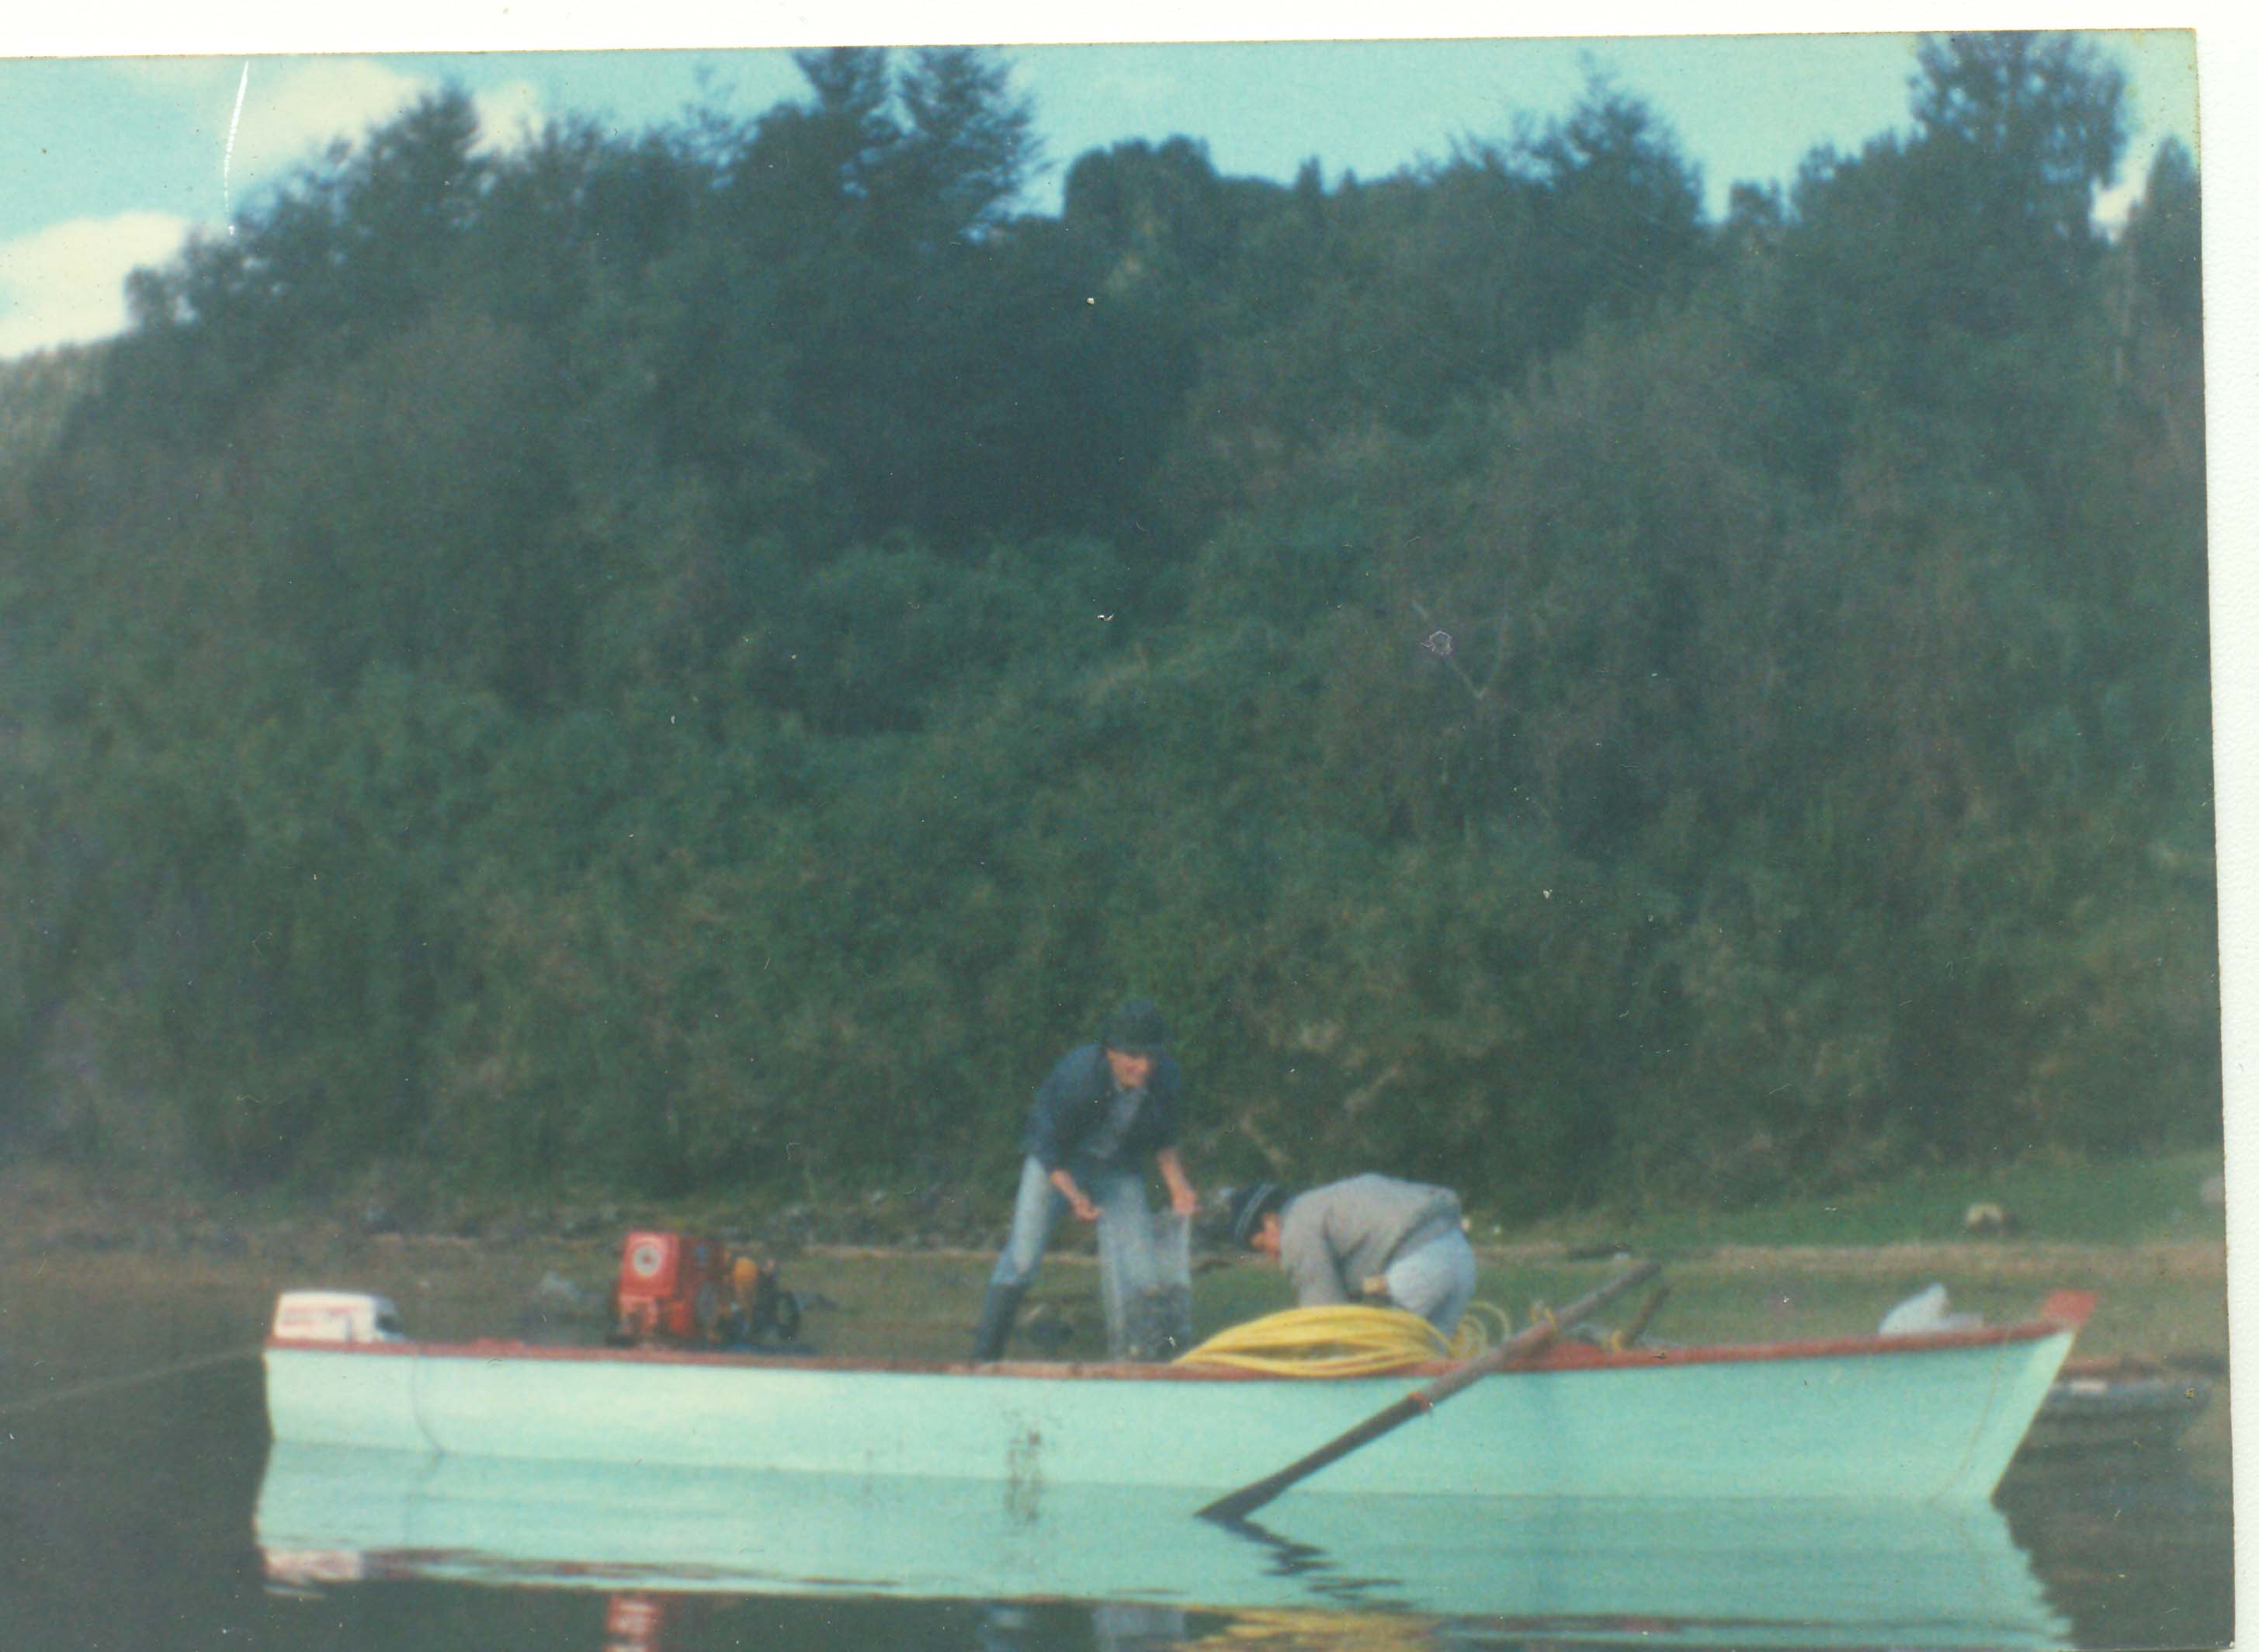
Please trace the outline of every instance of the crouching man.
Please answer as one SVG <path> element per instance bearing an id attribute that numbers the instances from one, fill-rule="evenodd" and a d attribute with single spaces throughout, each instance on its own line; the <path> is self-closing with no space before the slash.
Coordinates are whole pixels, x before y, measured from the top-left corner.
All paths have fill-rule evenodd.
<path id="1" fill-rule="evenodd" d="M 1234 1243 L 1273 1257 L 1287 1274 L 1301 1307 L 1362 1303 L 1400 1307 L 1425 1318 L 1447 1337 L 1455 1330 L 1472 1296 L 1477 1271 L 1457 1194 L 1450 1190 L 1369 1173 L 1293 1194 L 1276 1183 L 1260 1182 L 1237 1197 L 1232 1207 Z"/>

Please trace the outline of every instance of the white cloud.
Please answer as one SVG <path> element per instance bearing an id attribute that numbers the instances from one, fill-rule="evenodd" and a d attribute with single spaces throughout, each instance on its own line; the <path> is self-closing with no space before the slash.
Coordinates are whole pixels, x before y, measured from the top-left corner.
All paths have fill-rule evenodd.
<path id="1" fill-rule="evenodd" d="M 239 198 L 247 188 L 274 182 L 289 168 L 313 161 L 338 139 L 357 143 L 370 129 L 398 117 L 418 98 L 437 89 L 437 82 L 404 74 L 367 58 L 331 58 L 278 68 L 253 60 L 232 148 L 227 158 L 232 194 Z M 541 93 L 531 82 L 518 80 L 479 92 L 472 98 L 481 132 L 481 148 L 515 146 L 538 128 L 545 116 Z"/>
<path id="2" fill-rule="evenodd" d="M 2113 238 L 2122 232 L 2128 224 L 2132 210 L 2142 194 L 2142 180 L 2121 176 L 2114 185 L 2097 191 L 2092 203 L 2092 217 L 2093 224 L 2106 234 Z"/>
<path id="3" fill-rule="evenodd" d="M 103 60 L 103 67 L 139 89 L 172 95 L 185 94 L 200 95 L 222 87 L 232 98 L 239 71 L 240 61 L 206 57 L 151 56 L 147 57 L 116 57 Z"/>
<path id="4" fill-rule="evenodd" d="M 1096 78 L 1096 89 L 1126 106 L 1142 110 L 1164 106 L 1183 91 L 1180 78 L 1158 67 L 1157 59 L 1146 58 L 1108 68 Z"/>
<path id="5" fill-rule="evenodd" d="M 72 220 L 0 244 L 0 360 L 55 345 L 91 341 L 122 331 L 128 321 L 122 285 L 132 268 L 166 260 L 178 251 L 191 225 L 188 219 L 164 213 L 136 212 L 107 218 Z"/>
<path id="6" fill-rule="evenodd" d="M 2120 165 L 2115 183 L 2097 191 L 2092 210 L 2094 223 L 2113 236 L 2125 231 L 2133 208 L 2141 201 L 2146 190 L 2149 172 L 2170 134 L 2149 134 L 2133 140 Z"/>
<path id="7" fill-rule="evenodd" d="M 369 127 L 396 117 L 430 88 L 430 83 L 365 58 L 328 58 L 278 68 L 253 60 L 232 147 L 225 159 L 238 194 L 246 182 L 267 180 L 289 167 L 315 159 L 334 139 L 358 140 Z"/>
<path id="8" fill-rule="evenodd" d="M 473 101 L 481 132 L 481 148 L 488 150 L 507 149 L 522 145 L 536 134 L 548 117 L 540 89 L 528 81 L 517 81 L 474 94 Z"/>
<path id="9" fill-rule="evenodd" d="M 184 217 L 161 211 L 136 211 L 109 217 L 73 219 L 0 244 L 0 360 L 52 345 L 94 341 L 122 331 L 128 322 L 122 283 L 134 267 L 164 262 L 178 252 L 195 223 Z M 312 160 L 335 139 L 358 141 L 369 128 L 396 117 L 437 84 L 365 59 L 340 58 L 281 67 L 253 60 L 232 153 L 225 146 L 227 120 L 215 122 L 215 173 L 224 168 L 228 192 L 237 202 L 298 163 Z M 521 79 L 474 95 L 484 149 L 507 148 L 524 142 L 540 127 L 546 113 L 539 89 Z M 226 112 L 232 117 L 240 64 L 232 67 L 225 89 Z"/>

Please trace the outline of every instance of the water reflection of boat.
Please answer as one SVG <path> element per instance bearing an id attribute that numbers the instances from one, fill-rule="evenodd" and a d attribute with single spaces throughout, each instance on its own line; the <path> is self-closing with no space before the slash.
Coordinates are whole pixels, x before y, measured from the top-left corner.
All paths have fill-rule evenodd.
<path id="1" fill-rule="evenodd" d="M 268 1413 L 277 1441 L 507 1456 L 988 1479 L 1032 1496 L 1038 1488 L 1117 1482 L 1223 1492 L 1259 1478 L 1407 1395 L 1441 1370 L 1325 1382 L 1179 1366 L 1011 1364 L 976 1367 L 906 1361 L 852 1361 L 653 1349 L 560 1349 L 515 1343 L 331 1340 L 303 1331 L 269 1340 L 265 1355 Z M 1475 1496 L 1885 1499 L 1981 1502 L 1993 1491 L 2038 1408 L 2092 1299 L 2061 1292 L 2027 1324 L 1763 1345 L 1612 1350 L 1566 1342 L 1477 1382 L 1433 1415 L 1338 1462 L 1308 1482 L 1314 1492 Z"/>
<path id="2" fill-rule="evenodd" d="M 2000 1514 L 1986 1505 L 1943 1509 L 1907 1503 L 1544 1499 L 1332 1496 L 1280 1505 L 1264 1527 L 1226 1527 L 1186 1516 L 1181 1499 L 1157 1487 L 1052 1486 L 1031 1492 L 994 1481 L 841 1477 L 454 1457 L 283 1443 L 273 1451 L 259 1499 L 256 1530 L 271 1579 L 300 1586 L 404 1578 L 692 1594 L 878 1595 L 939 1600 L 1100 1601 L 1222 1610 L 1480 1617 L 1486 1626 L 1561 1641 L 1636 1639 L 1657 1644 L 2028 1647 L 2060 1645 L 2063 1632 Z"/>

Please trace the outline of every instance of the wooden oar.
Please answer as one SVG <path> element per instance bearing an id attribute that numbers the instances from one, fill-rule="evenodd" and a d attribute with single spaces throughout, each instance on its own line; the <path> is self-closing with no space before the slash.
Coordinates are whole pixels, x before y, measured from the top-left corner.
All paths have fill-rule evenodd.
<path id="1" fill-rule="evenodd" d="M 1232 1492 L 1197 1511 L 1202 1518 L 1229 1522 L 1241 1520 L 1304 1478 L 1436 1406 L 1475 1381 L 1539 1351 L 1557 1335 L 1561 1326 L 1572 1324 L 1660 1271 L 1660 1263 L 1650 1260 L 1634 1266 L 1553 1315 L 1453 1368 L 1424 1388 L 1408 1395 L 1277 1472 Z"/>
<path id="2" fill-rule="evenodd" d="M 1657 1286 L 1635 1312 L 1633 1317 L 1621 1330 L 1611 1344 L 1628 1348 L 1636 1344 L 1657 1313 L 1671 1294 L 1671 1285 L 1664 1284 Z"/>

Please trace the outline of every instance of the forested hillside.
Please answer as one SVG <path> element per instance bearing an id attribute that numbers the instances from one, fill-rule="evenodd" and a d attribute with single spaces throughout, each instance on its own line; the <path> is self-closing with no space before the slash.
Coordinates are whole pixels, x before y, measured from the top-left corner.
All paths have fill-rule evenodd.
<path id="1" fill-rule="evenodd" d="M 1125 991 L 1160 1000 L 1195 1085 L 1187 1156 L 1197 1175 L 1383 1169 L 1445 1178 L 1507 1214 L 1610 1197 L 1744 1196 L 2004 1152 L 2109 1153 L 2218 1139 L 2220 1104 L 2195 167 L 2169 147 L 2115 238 L 2089 218 L 2125 143 L 2118 75 L 2077 39 L 2003 35 L 1926 43 L 1905 128 L 1706 217 L 1699 176 L 1654 111 L 1600 80 L 1571 114 L 1386 179 L 1221 177 L 1195 137 L 1073 158 L 1056 215 L 1026 207 L 1041 122 L 983 52 L 807 53 L 803 96 L 625 137 L 567 122 L 524 148 L 484 147 L 464 96 L 432 97 L 132 286 L 133 329 L 101 350 L 14 366 L 0 399 L 0 1140 L 99 1166 L 323 1189 L 389 1164 L 467 1187 L 787 1191 L 986 1177 L 1006 1165 L 1032 1084 Z"/>

